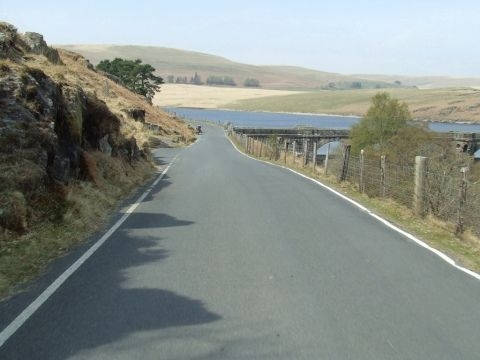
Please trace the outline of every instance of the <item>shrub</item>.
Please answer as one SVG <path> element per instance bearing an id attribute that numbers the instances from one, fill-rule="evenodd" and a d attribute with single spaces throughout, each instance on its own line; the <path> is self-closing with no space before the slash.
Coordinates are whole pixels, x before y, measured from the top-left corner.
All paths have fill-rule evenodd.
<path id="1" fill-rule="evenodd" d="M 376 146 L 383 149 L 387 143 L 389 139 L 396 135 L 400 128 L 407 127 L 407 122 L 412 119 L 408 107 L 405 103 L 401 103 L 396 99 L 392 99 L 387 92 L 382 92 L 375 95 L 372 99 L 372 104 L 368 110 L 366 115 L 352 128 L 350 135 L 352 146 L 352 153 L 357 154 L 363 149 L 369 146 Z"/>

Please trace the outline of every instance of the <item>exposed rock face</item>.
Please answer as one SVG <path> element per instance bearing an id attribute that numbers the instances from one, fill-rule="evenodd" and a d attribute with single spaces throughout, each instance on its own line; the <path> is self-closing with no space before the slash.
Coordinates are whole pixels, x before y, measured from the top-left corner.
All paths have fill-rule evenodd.
<path id="1" fill-rule="evenodd" d="M 30 47 L 30 51 L 36 54 L 44 55 L 49 61 L 55 64 L 62 64 L 58 51 L 48 46 L 44 40 L 43 35 L 33 32 L 26 32 L 23 36 L 25 43 Z"/>
<path id="2" fill-rule="evenodd" d="M 93 167 L 96 165 L 88 151 L 101 151 L 112 156 L 122 157 L 129 161 L 134 161 L 142 155 L 134 138 L 125 139 L 120 132 L 120 119 L 110 111 L 106 104 L 94 95 L 85 93 L 82 88 L 53 80 L 41 70 L 27 67 L 22 57 L 29 52 L 45 55 L 56 63 L 61 63 L 56 51 L 48 47 L 40 34 L 28 33 L 23 37 L 18 36 L 15 28 L 8 24 L 0 23 L 0 56 L 14 62 L 6 62 L 0 65 L 0 227 L 23 233 L 27 228 L 27 207 L 30 202 L 64 202 L 66 185 L 79 179 L 95 182 Z"/>

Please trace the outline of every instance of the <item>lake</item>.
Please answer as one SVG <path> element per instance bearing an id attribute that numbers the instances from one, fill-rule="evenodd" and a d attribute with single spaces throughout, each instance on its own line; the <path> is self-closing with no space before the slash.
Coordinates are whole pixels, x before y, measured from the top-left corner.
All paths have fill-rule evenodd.
<path id="1" fill-rule="evenodd" d="M 322 115 L 295 114 L 262 112 L 239 111 L 208 109 L 166 107 L 165 110 L 178 116 L 200 121 L 212 121 L 217 123 L 224 124 L 229 122 L 235 126 L 246 127 L 288 128 L 302 125 L 320 128 L 343 129 L 347 129 L 359 121 L 360 117 L 348 116 Z M 480 133 L 480 124 L 443 123 L 441 122 L 428 122 L 428 125 L 431 130 L 441 132 L 475 132 Z M 480 157 L 480 149 L 474 156 Z"/>

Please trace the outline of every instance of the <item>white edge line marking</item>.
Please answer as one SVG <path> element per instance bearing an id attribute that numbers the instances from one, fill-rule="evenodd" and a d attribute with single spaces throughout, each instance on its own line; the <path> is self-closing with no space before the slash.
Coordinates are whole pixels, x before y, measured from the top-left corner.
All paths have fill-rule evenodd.
<path id="1" fill-rule="evenodd" d="M 317 180 L 307 176 L 288 167 L 262 160 L 258 159 L 247 154 L 238 149 L 231 139 L 227 136 L 226 136 L 234 148 L 241 154 L 251 159 L 288 170 L 319 185 L 325 189 L 326 189 L 348 202 L 352 204 L 368 214 L 388 227 L 404 236 L 437 255 L 438 256 L 452 266 L 475 278 L 475 279 L 480 280 L 480 274 L 459 265 L 452 259 L 442 252 L 432 247 L 413 235 L 401 229 L 354 200 L 344 195 L 330 187 Z"/>
<path id="2" fill-rule="evenodd" d="M 36 312 L 49 297 L 53 295 L 58 288 L 77 270 L 81 267 L 81 265 L 97 251 L 134 211 L 165 175 L 178 156 L 178 153 L 147 190 L 129 207 L 121 218 L 94 244 L 79 258 L 54 281 L 27 307 L 0 333 L 0 347 Z"/>

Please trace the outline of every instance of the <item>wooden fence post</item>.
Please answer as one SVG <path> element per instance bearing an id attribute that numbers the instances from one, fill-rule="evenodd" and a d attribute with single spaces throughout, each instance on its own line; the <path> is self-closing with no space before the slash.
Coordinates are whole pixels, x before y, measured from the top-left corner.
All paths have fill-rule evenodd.
<path id="1" fill-rule="evenodd" d="M 330 141 L 327 145 L 327 150 L 325 158 L 324 167 L 324 171 L 325 175 L 328 175 L 328 164 L 330 152 L 330 143 L 331 145 Z"/>
<path id="2" fill-rule="evenodd" d="M 339 181 L 341 182 L 346 180 L 347 178 L 348 172 L 348 168 L 350 155 L 351 145 L 349 144 L 345 144 L 347 145 L 344 145 L 343 159 L 341 173 L 340 171 Z"/>
<path id="3" fill-rule="evenodd" d="M 263 143 L 264 139 L 262 137 L 260 140 L 260 148 L 259 155 L 260 159 L 262 157 Z"/>
<path id="4" fill-rule="evenodd" d="M 293 165 L 295 165 L 296 161 L 296 156 L 297 146 L 297 142 L 295 139 L 293 142 L 292 152 L 293 154 Z"/>
<path id="5" fill-rule="evenodd" d="M 385 197 L 386 195 L 386 156 L 382 154 L 381 159 L 380 165 L 381 171 L 381 193 L 382 197 Z"/>
<path id="6" fill-rule="evenodd" d="M 245 141 L 244 148 L 245 146 L 245 151 L 248 152 L 248 135 L 247 137 L 244 133 L 243 136 L 245 136 Z"/>
<path id="7" fill-rule="evenodd" d="M 365 191 L 364 171 L 364 149 L 361 149 L 360 153 L 360 157 L 359 182 L 359 189 L 361 193 L 364 193 Z"/>
<path id="8" fill-rule="evenodd" d="M 286 165 L 287 161 L 287 156 L 288 146 L 287 139 L 285 139 L 284 142 L 284 162 Z"/>
<path id="9" fill-rule="evenodd" d="M 304 147 L 303 145 L 304 150 L 303 155 L 303 166 L 306 166 L 307 163 L 308 149 L 309 142 L 308 139 L 304 139 Z"/>
<path id="10" fill-rule="evenodd" d="M 315 171 L 317 159 L 317 141 L 314 141 L 313 144 L 313 151 L 312 153 L 313 157 L 312 166 L 314 173 Z"/>
<path id="11" fill-rule="evenodd" d="M 415 176 L 414 199 L 414 211 L 416 215 L 421 216 L 425 216 L 425 196 L 424 192 L 426 176 L 427 158 L 422 156 L 416 156 L 415 161 Z"/>
<path id="12" fill-rule="evenodd" d="M 460 170 L 462 174 L 460 186 L 459 191 L 459 198 L 457 220 L 455 234 L 458 235 L 462 234 L 464 231 L 464 209 L 467 197 L 467 177 L 468 167 L 462 167 Z"/>

